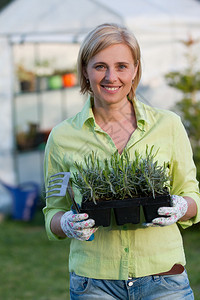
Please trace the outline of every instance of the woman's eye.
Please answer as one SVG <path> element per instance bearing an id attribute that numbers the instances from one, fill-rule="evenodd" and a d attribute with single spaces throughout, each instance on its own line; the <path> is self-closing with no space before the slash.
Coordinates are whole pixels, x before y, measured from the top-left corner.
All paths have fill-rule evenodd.
<path id="1" fill-rule="evenodd" d="M 106 67 L 103 65 L 97 65 L 95 68 L 98 70 L 102 70 Z"/>
<path id="2" fill-rule="evenodd" d="M 126 68 L 126 66 L 124 65 L 119 65 L 119 69 L 122 70 Z"/>

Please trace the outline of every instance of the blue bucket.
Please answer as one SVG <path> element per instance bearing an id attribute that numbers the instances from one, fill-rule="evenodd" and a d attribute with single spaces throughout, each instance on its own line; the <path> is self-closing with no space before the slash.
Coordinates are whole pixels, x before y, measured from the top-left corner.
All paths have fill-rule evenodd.
<path id="1" fill-rule="evenodd" d="M 12 197 L 13 202 L 12 213 L 12 217 L 17 220 L 30 221 L 33 217 L 35 212 L 36 206 L 39 196 L 39 185 L 33 182 L 26 182 L 21 184 L 17 186 L 11 186 L 2 182 L 1 183 L 10 193 Z"/>

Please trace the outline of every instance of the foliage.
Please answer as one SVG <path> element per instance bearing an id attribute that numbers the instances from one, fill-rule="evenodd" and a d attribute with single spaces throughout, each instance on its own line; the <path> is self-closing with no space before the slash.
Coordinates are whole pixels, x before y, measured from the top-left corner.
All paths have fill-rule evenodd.
<path id="1" fill-rule="evenodd" d="M 168 193 L 169 182 L 170 180 L 167 170 L 168 170 L 167 165 L 159 166 L 157 161 L 154 160 L 157 153 L 153 153 L 153 147 L 149 150 L 147 146 L 146 150 L 146 154 L 145 158 L 135 150 L 135 159 L 131 162 L 129 155 L 125 150 L 121 156 L 117 151 L 108 159 L 100 160 L 96 153 L 92 152 L 89 156 L 84 156 L 84 163 L 80 163 L 76 162 L 75 164 L 77 171 L 74 175 L 73 182 L 83 196 L 84 201 L 89 200 L 93 200 L 96 204 L 96 201 L 104 199 L 107 200 L 116 200 L 141 196 L 153 195 L 154 198 L 156 194 L 164 194 Z"/>
<path id="2" fill-rule="evenodd" d="M 16 72 L 17 76 L 20 81 L 30 81 L 30 82 L 34 80 L 35 76 L 36 75 L 32 72 L 28 70 L 21 64 L 19 64 L 18 66 L 17 64 Z"/>
<path id="3" fill-rule="evenodd" d="M 184 93 L 187 94 L 191 94 L 197 91 L 198 90 L 200 90 L 200 72 L 197 72 L 193 73 L 190 69 L 186 69 L 183 73 L 177 72 L 178 71 L 171 72 L 166 75 L 166 79 L 167 79 L 169 85 L 175 88 L 180 90 Z"/>
<path id="4" fill-rule="evenodd" d="M 0 3 L 0 11 L 5 8 L 7 8 L 5 7 L 13 1 L 14 0 L 1 0 Z"/>
<path id="5" fill-rule="evenodd" d="M 183 95 L 181 100 L 176 103 L 175 110 L 179 113 L 183 120 L 183 123 L 187 131 L 188 135 L 190 139 L 194 154 L 194 161 L 197 167 L 197 177 L 200 181 L 200 138 L 199 130 L 200 126 L 200 99 L 198 99 L 200 88 L 200 71 L 196 70 L 197 62 L 197 58 L 192 51 L 192 47 L 200 41 L 190 38 L 186 41 L 182 41 L 188 50 L 186 54 L 187 64 L 188 65 L 186 69 L 182 71 L 176 71 L 168 73 L 165 77 L 167 81 L 168 85 L 182 92 Z"/>

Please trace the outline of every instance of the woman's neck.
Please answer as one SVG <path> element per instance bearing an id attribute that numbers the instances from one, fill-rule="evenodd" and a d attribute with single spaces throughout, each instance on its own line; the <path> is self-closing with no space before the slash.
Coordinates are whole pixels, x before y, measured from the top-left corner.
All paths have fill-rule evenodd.
<path id="1" fill-rule="evenodd" d="M 94 106 L 93 110 L 96 123 L 111 137 L 117 149 L 120 154 L 124 151 L 123 150 L 127 144 L 133 133 L 136 129 L 137 128 L 137 124 L 135 112 L 132 103 L 127 100 L 127 104 L 123 106 L 121 106 L 121 109 L 112 107 L 112 109 L 108 109 L 102 108 L 103 107 L 98 108 Z"/>
<path id="2" fill-rule="evenodd" d="M 101 124 L 115 123 L 119 122 L 128 121 L 132 123 L 136 123 L 136 118 L 134 108 L 132 103 L 128 100 L 127 101 L 123 103 L 104 106 L 96 105 L 94 103 L 93 111 L 95 120 L 97 124 L 101 127 Z"/>

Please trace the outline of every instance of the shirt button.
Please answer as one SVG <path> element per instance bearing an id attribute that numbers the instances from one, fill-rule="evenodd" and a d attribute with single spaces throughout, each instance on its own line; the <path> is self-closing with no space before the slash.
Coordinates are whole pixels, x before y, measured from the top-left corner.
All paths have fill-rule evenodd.
<path id="1" fill-rule="evenodd" d="M 128 248 L 124 248 L 124 250 L 127 254 L 129 251 L 129 249 Z"/>
<path id="2" fill-rule="evenodd" d="M 129 282 L 128 285 L 128 286 L 132 286 L 133 284 L 133 282 Z"/>

